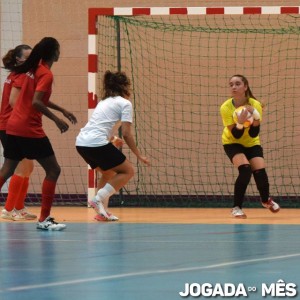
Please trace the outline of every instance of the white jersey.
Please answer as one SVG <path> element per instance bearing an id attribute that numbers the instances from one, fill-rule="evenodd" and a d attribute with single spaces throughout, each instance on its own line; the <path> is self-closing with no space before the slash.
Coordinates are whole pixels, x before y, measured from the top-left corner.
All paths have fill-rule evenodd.
<path id="1" fill-rule="evenodd" d="M 111 136 L 113 128 L 117 122 L 128 122 L 132 123 L 132 105 L 130 101 L 120 96 L 110 97 L 100 101 L 97 105 L 90 118 L 88 122 L 80 131 L 76 139 L 76 146 L 94 147 L 103 146 L 109 143 L 109 139 Z"/>

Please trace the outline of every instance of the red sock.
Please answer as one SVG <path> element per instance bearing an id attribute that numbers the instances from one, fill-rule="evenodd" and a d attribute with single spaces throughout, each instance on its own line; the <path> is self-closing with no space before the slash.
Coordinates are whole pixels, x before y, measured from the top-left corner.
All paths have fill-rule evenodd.
<path id="1" fill-rule="evenodd" d="M 28 189 L 29 183 L 29 177 L 23 177 L 23 179 L 22 183 L 20 187 L 20 191 L 17 197 L 16 196 L 15 204 L 15 208 L 18 210 L 20 210 L 24 208 L 25 206 L 24 204 Z"/>
<path id="2" fill-rule="evenodd" d="M 56 182 L 45 179 L 43 182 L 42 187 L 42 196 L 41 211 L 40 215 L 39 222 L 43 222 L 50 214 L 51 209 L 54 197 L 55 192 Z"/>
<path id="3" fill-rule="evenodd" d="M 5 209 L 8 211 L 12 211 L 15 207 L 16 200 L 20 192 L 20 189 L 24 178 L 14 174 L 11 178 L 9 185 L 8 191 L 8 195 L 5 204 Z"/>

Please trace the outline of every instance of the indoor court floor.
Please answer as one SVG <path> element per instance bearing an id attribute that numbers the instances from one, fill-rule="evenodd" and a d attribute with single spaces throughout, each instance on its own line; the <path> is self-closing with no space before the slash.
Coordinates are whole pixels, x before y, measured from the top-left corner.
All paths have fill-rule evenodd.
<path id="1" fill-rule="evenodd" d="M 0 225 L 0 300 L 32 299 L 53 300 L 92 300 L 97 299 L 106 300 L 168 300 L 185 299 L 178 292 L 185 293 L 185 284 L 191 284 L 191 299 L 195 298 L 208 299 L 277 299 L 300 299 L 300 217 L 300 209 L 283 209 L 277 214 L 272 214 L 266 209 L 244 209 L 249 218 L 242 220 L 232 219 L 229 213 L 231 209 L 157 208 L 112 208 L 112 212 L 121 219 L 117 222 L 98 222 L 93 220 L 94 211 L 90 208 L 53 207 L 52 214 L 58 221 L 64 221 L 67 225 L 67 230 L 58 232 L 37 231 L 34 221 L 18 222 L 1 220 Z M 30 207 L 31 212 L 39 213 L 39 207 Z"/>

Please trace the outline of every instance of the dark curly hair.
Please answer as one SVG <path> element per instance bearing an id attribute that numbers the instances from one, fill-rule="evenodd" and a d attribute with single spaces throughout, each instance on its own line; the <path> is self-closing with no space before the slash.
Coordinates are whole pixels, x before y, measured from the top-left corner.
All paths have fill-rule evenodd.
<path id="1" fill-rule="evenodd" d="M 102 99 L 105 99 L 109 97 L 113 97 L 117 96 L 128 97 L 130 96 L 130 88 L 131 84 L 130 80 L 125 73 L 120 71 L 114 72 L 107 70 L 104 75 L 103 80 L 103 90 Z"/>

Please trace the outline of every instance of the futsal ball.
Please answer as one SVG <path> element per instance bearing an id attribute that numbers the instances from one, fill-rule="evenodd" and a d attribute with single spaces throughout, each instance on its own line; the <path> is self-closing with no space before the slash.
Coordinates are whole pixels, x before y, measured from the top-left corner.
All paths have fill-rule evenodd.
<path id="1" fill-rule="evenodd" d="M 238 117 L 244 110 L 248 110 L 247 109 L 245 106 L 241 106 L 239 107 L 234 111 L 233 115 L 233 119 L 235 123 L 238 123 Z M 251 113 L 249 111 L 248 113 L 248 117 L 246 121 L 245 121 L 243 125 L 245 128 L 250 127 L 253 122 L 253 117 Z"/>

